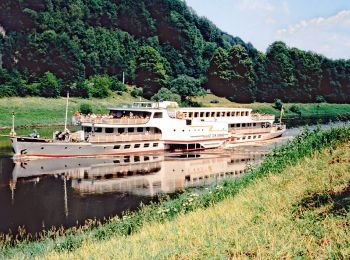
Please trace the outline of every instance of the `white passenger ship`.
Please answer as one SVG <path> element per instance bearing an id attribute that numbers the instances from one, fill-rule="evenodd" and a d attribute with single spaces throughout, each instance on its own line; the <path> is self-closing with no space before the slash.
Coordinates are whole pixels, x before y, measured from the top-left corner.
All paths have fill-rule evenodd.
<path id="1" fill-rule="evenodd" d="M 136 102 L 128 107 L 109 108 L 110 113 L 106 115 L 90 115 L 86 116 L 78 115 L 74 117 L 74 121 L 82 126 L 82 130 L 74 133 L 67 131 L 54 133 L 53 139 L 46 139 L 12 136 L 11 140 L 13 149 L 16 157 L 89 157 L 135 153 L 152 153 L 164 151 L 194 151 L 220 147 L 226 144 L 237 144 L 274 138 L 282 135 L 285 130 L 285 126 L 280 124 L 274 124 L 275 116 L 254 114 L 248 108 L 225 108 L 221 107 L 193 108 L 180 108 L 176 102 L 165 101 L 161 102 Z"/>

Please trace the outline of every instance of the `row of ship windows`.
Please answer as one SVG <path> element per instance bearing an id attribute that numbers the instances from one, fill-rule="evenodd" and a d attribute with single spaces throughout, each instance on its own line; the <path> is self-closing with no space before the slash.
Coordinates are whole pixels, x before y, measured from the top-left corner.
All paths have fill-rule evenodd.
<path id="1" fill-rule="evenodd" d="M 241 138 L 237 138 L 237 141 L 242 140 L 244 140 L 249 139 L 247 140 L 255 139 L 259 139 L 263 136 L 259 135 L 257 136 L 255 135 L 253 136 L 246 136 L 248 137 L 245 136 Z"/>
<path id="2" fill-rule="evenodd" d="M 117 150 L 122 148 L 122 146 L 120 145 L 116 145 L 112 148 Z M 133 148 L 140 148 L 141 146 L 141 144 L 135 144 L 134 143 Z M 132 145 L 124 145 L 123 149 L 130 149 Z M 143 144 L 143 147 L 146 148 L 150 147 L 150 143 L 147 143 Z M 157 143 L 153 143 L 152 147 L 153 146 L 154 147 L 158 147 L 159 144 Z"/>
<path id="3" fill-rule="evenodd" d="M 150 128 L 149 127 L 143 128 L 144 127 L 130 128 L 108 128 L 94 127 L 94 132 L 97 133 L 120 133 L 118 134 L 127 133 L 133 133 L 135 132 L 140 133 L 149 132 L 150 130 Z M 86 132 L 91 132 L 93 128 L 89 127 L 85 127 L 84 130 Z M 160 130 L 156 128 L 154 129 L 154 133 L 160 133 Z"/>
<path id="4" fill-rule="evenodd" d="M 239 111 L 237 112 L 232 111 L 228 112 L 184 112 L 185 117 L 192 118 L 196 118 L 201 117 L 199 118 L 206 117 L 225 117 L 244 116 L 249 116 L 249 111 Z"/>
<path id="5" fill-rule="evenodd" d="M 228 175 L 236 175 L 241 174 L 245 172 L 245 170 L 238 170 L 234 171 L 225 173 L 220 173 L 208 175 L 206 175 L 202 177 L 197 178 L 193 178 L 192 181 L 195 182 L 200 181 L 204 179 L 211 179 L 217 177 L 224 177 Z M 190 176 L 186 176 L 185 179 L 185 180 L 189 182 L 191 180 Z"/>
<path id="6" fill-rule="evenodd" d="M 258 124 L 254 123 L 241 123 L 243 124 L 239 123 L 237 124 L 231 124 L 230 127 L 249 127 L 254 126 L 254 127 Z"/>

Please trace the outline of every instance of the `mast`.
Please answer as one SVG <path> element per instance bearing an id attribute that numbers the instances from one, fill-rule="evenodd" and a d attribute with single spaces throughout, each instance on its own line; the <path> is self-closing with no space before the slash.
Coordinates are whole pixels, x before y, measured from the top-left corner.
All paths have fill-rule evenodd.
<path id="1" fill-rule="evenodd" d="M 66 132 L 68 130 L 67 127 L 68 113 L 68 106 L 69 96 L 69 92 L 67 92 L 66 104 L 65 119 L 64 131 Z"/>
<path id="2" fill-rule="evenodd" d="M 15 127 L 15 112 L 12 112 L 12 126 L 10 134 L 10 136 L 16 136 Z"/>
<path id="3" fill-rule="evenodd" d="M 279 122 L 281 125 L 282 121 L 282 117 L 284 113 L 284 110 L 283 105 L 282 105 L 280 113 L 280 117 Z"/>

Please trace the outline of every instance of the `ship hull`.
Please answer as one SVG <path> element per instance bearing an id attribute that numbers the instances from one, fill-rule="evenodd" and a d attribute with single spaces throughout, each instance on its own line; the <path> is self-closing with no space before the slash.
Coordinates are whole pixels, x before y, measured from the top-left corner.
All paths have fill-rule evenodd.
<path id="1" fill-rule="evenodd" d="M 39 141 L 34 142 L 19 138 L 13 137 L 15 138 L 11 138 L 12 146 L 15 153 L 14 157 L 16 158 L 27 157 L 46 157 L 50 158 L 57 157 L 87 157 L 110 156 L 125 154 L 146 153 L 152 153 L 161 152 L 167 150 L 168 146 L 162 141 L 153 140 L 152 142 L 148 141 L 143 142 L 141 141 L 132 142 L 106 143 L 100 143 L 96 144 L 90 143 L 57 142 L 51 142 L 46 140 L 41 142 Z"/>

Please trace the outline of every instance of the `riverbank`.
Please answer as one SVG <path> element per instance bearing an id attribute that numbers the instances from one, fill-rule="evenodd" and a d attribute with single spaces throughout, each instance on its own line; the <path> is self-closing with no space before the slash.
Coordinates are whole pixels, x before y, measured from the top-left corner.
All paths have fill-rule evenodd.
<path id="1" fill-rule="evenodd" d="M 343 154 L 342 150 L 333 150 L 336 146 L 350 139 L 350 130 L 347 126 L 322 132 L 318 130 L 304 132 L 287 145 L 277 149 L 267 157 L 259 167 L 250 171 L 241 178 L 227 180 L 218 186 L 194 192 L 188 191 L 172 199 L 167 200 L 160 203 L 142 207 L 138 212 L 128 214 L 121 218 L 114 218 L 104 224 L 93 222 L 83 228 L 76 228 L 64 231 L 49 232 L 38 241 L 32 242 L 27 240 L 18 243 L 3 238 L 1 244 L 0 257 L 7 257 L 20 258 L 46 255 L 51 252 L 53 257 L 71 257 L 75 256 L 86 257 L 90 254 L 99 257 L 103 254 L 110 254 L 109 257 L 117 257 L 117 254 L 129 254 L 128 249 L 137 250 L 131 246 L 139 245 L 138 252 L 142 253 L 145 258 L 149 256 L 159 257 L 173 256 L 172 252 L 178 252 L 179 257 L 191 257 L 212 255 L 216 252 L 220 253 L 216 242 L 211 240 L 216 237 L 215 231 L 216 225 L 212 219 L 204 226 L 200 217 L 188 224 L 190 226 L 195 225 L 199 231 L 203 228 L 214 232 L 209 238 L 204 236 L 202 244 L 210 240 L 214 244 L 205 244 L 212 253 L 207 253 L 191 255 L 186 255 L 186 251 L 181 252 L 181 247 L 176 248 L 152 244 L 153 237 L 144 238 L 143 234 L 152 228 L 162 230 L 155 238 L 165 238 L 167 232 L 173 233 L 171 237 L 176 237 L 180 241 L 187 241 L 187 235 L 192 232 L 191 228 L 186 229 L 186 224 L 183 228 L 187 231 L 182 234 L 175 226 L 182 218 L 194 216 L 189 214 L 206 214 L 199 212 L 208 210 L 212 211 L 215 205 L 220 205 L 228 200 L 237 198 L 244 190 L 257 183 L 263 182 L 270 178 L 282 178 L 279 186 L 274 187 L 270 186 L 257 197 L 268 198 L 273 193 L 283 189 L 289 185 L 283 178 L 292 168 L 301 165 L 299 169 L 306 169 L 315 159 L 323 166 L 315 169 L 321 170 L 326 166 L 321 163 L 329 163 L 328 157 L 317 157 L 313 154 L 323 150 L 322 154 L 330 156 L 337 155 L 342 156 L 346 159 L 347 154 Z M 267 211 L 263 207 L 258 207 L 256 223 L 260 221 L 260 213 L 268 212 L 267 216 L 273 214 L 277 215 L 281 213 L 276 207 L 274 212 Z M 310 179 L 310 184 L 301 182 L 297 187 L 304 188 L 308 191 L 310 187 L 319 186 Z M 117 251 L 118 246 L 109 248 L 107 247 L 116 241 L 123 241 L 124 251 Z M 281 197 L 272 196 L 274 203 L 284 199 L 282 192 Z M 254 199 L 251 205 L 248 199 L 245 206 L 249 208 L 254 208 Z M 324 168 L 337 173 L 341 170 L 336 168 Z M 229 220 L 232 212 L 225 209 L 222 214 L 227 213 Z M 325 179 L 327 183 L 321 183 L 319 188 L 326 187 L 329 182 Z M 193 244 L 188 241 L 190 245 L 189 250 L 194 252 Z M 243 219 L 249 219 L 249 215 L 239 215 Z M 227 229 L 233 223 L 225 221 Z M 108 248 L 107 252 L 99 252 L 101 248 Z M 296 176 L 290 175 L 291 180 L 303 176 Z M 219 214 L 217 222 L 225 218 Z M 173 224 L 169 230 L 161 229 Z M 334 180 L 334 187 L 338 187 L 339 183 Z M 317 172 L 312 172 L 312 173 L 317 181 Z M 226 256 L 235 256 L 230 251 Z M 129 242 L 131 247 L 124 246 Z M 329 178 L 337 179 L 337 175 Z M 237 235 L 246 236 L 238 232 Z M 198 235 L 197 240 L 202 237 Z M 291 181 L 290 186 L 295 182 Z M 226 249 L 223 246 L 224 254 Z M 328 166 L 333 167 L 333 163 Z M 134 241 L 139 241 L 135 245 Z M 70 256 L 69 252 L 74 252 Z"/>
<path id="2" fill-rule="evenodd" d="M 12 112 L 16 112 L 16 128 L 25 128 L 49 126 L 64 126 L 66 98 L 61 98 L 54 99 L 37 97 L 27 97 L 23 98 L 18 97 L 0 98 L 0 129 L 10 130 L 12 123 Z M 293 126 L 292 122 L 302 122 L 311 123 L 335 121 L 350 119 L 350 104 L 338 104 L 318 103 L 316 104 L 284 104 L 285 110 L 284 120 L 288 125 Z M 123 92 L 122 95 L 115 95 L 105 99 L 92 99 L 70 98 L 69 107 L 69 121 L 75 111 L 79 110 L 80 104 L 87 103 L 94 109 L 94 113 L 107 113 L 106 107 L 115 106 L 140 100 L 137 98 L 133 98 L 129 93 Z M 224 98 L 219 98 L 211 94 L 208 94 L 203 97 L 193 99 L 203 106 L 216 106 L 245 107 L 252 108 L 254 112 L 273 114 L 279 117 L 280 111 L 273 108 L 273 104 L 263 103 L 243 104 L 233 103 Z M 292 112 L 291 109 L 293 106 L 298 108 L 299 113 Z M 213 100 L 218 100 L 219 104 L 213 104 L 209 102 Z"/>
<path id="3" fill-rule="evenodd" d="M 350 158 L 350 142 L 333 150 L 325 149 L 318 153 L 303 159 L 294 166 L 287 167 L 278 174 L 268 174 L 266 178 L 253 182 L 241 191 L 234 197 L 229 197 L 216 205 L 205 209 L 200 209 L 187 215 L 181 215 L 172 221 L 147 225 L 138 233 L 128 237 L 115 236 L 108 240 L 98 243 L 90 241 L 85 242 L 82 247 L 70 253 L 55 253 L 45 256 L 49 259 L 97 258 L 110 259 L 165 259 L 170 258 L 191 259 L 214 258 L 251 258 L 274 259 L 302 257 L 317 259 L 344 259 L 350 256 L 349 238 L 350 232 L 349 226 L 350 186 L 349 164 Z"/>

